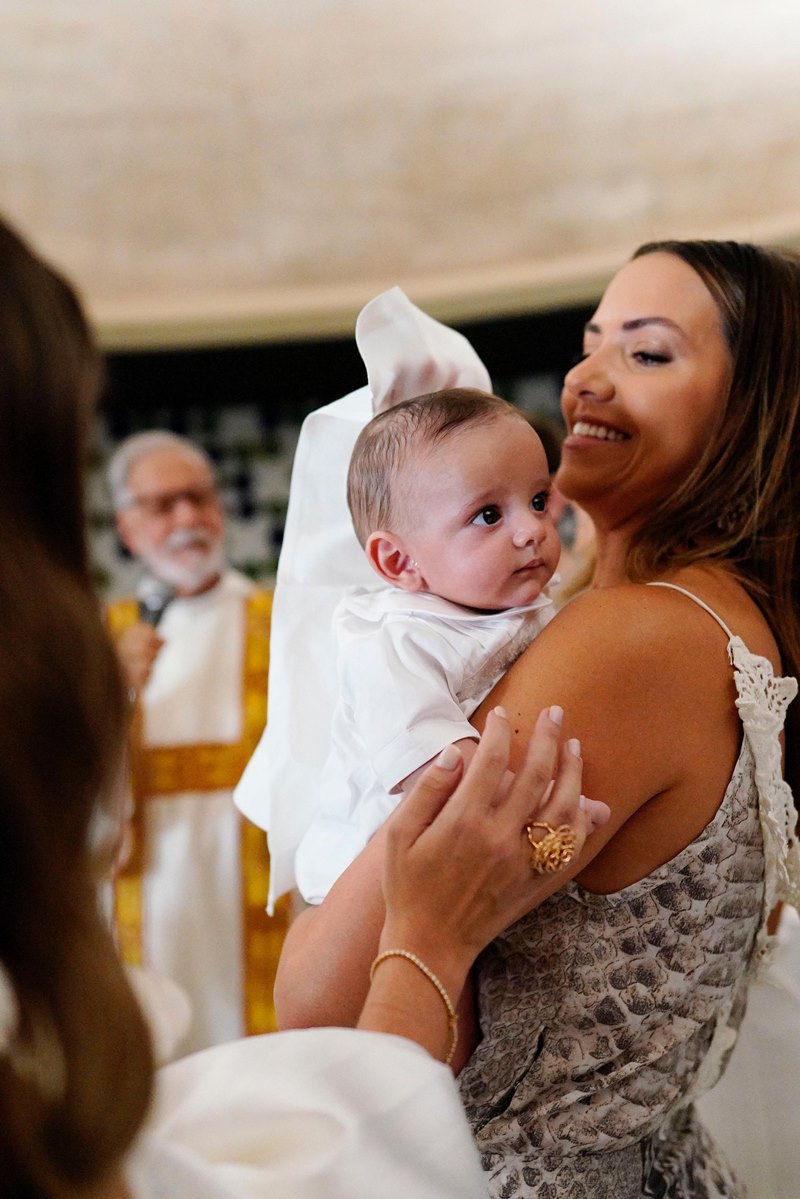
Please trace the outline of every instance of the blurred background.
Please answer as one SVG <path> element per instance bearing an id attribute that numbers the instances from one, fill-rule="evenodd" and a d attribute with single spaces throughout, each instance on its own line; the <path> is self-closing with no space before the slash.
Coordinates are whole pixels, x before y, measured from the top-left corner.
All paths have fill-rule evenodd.
<path id="1" fill-rule="evenodd" d="M 103 462 L 118 439 L 137 428 L 171 427 L 203 441 L 218 464 L 228 509 L 232 564 L 262 580 L 275 572 L 297 426 L 305 413 L 366 382 L 352 336 L 356 313 L 376 293 L 398 283 L 423 309 L 465 331 L 490 369 L 496 391 L 542 419 L 557 421 L 560 377 L 579 347 L 581 329 L 607 279 L 640 242 L 662 237 L 714 236 L 800 245 L 800 7 L 795 0 L 568 0 L 290 0 L 37 0 L 0 2 L 0 209 L 79 284 L 108 356 L 108 380 L 90 462 L 93 549 L 98 583 L 109 596 L 130 589 L 133 568 L 119 549 L 102 478 Z"/>

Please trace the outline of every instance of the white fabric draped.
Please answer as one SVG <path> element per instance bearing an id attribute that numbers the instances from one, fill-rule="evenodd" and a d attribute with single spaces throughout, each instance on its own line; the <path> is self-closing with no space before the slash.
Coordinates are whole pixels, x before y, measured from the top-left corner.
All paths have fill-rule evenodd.
<path id="1" fill-rule="evenodd" d="M 484 1179 L 450 1071 L 413 1043 L 394 1036 L 343 1029 L 324 1029 L 272 1034 L 216 1047 L 168 1066 L 160 1072 L 155 1111 L 132 1156 L 125 1176 L 135 1199 L 377 1199 L 487 1199 Z"/>
<path id="2" fill-rule="evenodd" d="M 268 724 L 264 734 L 234 793 L 236 804 L 251 821 L 268 830 L 271 864 L 270 903 L 294 886 L 294 853 L 310 820 L 328 748 L 335 700 L 335 652 L 330 618 L 346 588 L 360 585 L 372 590 L 384 585 L 367 563 L 354 532 L 346 502 L 346 476 L 352 448 L 361 429 L 375 411 L 407 398 L 454 385 L 491 389 L 488 373 L 468 341 L 460 334 L 438 323 L 411 303 L 401 290 L 396 287 L 372 300 L 358 316 L 356 338 L 370 384 L 311 414 L 303 424 L 295 456 L 284 537 L 279 563 L 272 613 Z"/>

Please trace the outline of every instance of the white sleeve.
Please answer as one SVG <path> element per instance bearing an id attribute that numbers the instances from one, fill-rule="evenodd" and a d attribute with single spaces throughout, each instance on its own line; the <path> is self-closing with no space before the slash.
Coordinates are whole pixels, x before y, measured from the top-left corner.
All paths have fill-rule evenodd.
<path id="1" fill-rule="evenodd" d="M 391 793 L 401 781 L 452 742 L 462 738 L 479 739 L 455 697 L 463 675 L 464 655 L 457 646 L 464 641 L 458 634 L 420 616 L 405 618 L 394 616 L 378 625 L 371 623 L 356 631 L 352 620 L 339 653 L 341 704 L 352 723 L 384 791 Z"/>
<path id="2" fill-rule="evenodd" d="M 487 1188 L 451 1073 L 412 1042 L 397 1037 L 348 1029 L 314 1029 L 252 1037 L 190 1056 L 159 1072 L 155 1111 L 126 1168 L 126 1180 L 135 1199 L 372 1199 L 487 1199 Z"/>
<path id="3" fill-rule="evenodd" d="M 338 702 L 332 725 L 332 750 L 318 779 L 316 812 L 298 846 L 294 862 L 295 884 L 306 903 L 319 904 L 395 808 L 400 783 L 448 744 L 465 737 L 479 739 L 452 693 L 461 681 L 465 655 L 458 648 L 464 639 L 421 616 L 364 617 L 343 603 L 336 612 L 333 625 L 337 634 Z"/>

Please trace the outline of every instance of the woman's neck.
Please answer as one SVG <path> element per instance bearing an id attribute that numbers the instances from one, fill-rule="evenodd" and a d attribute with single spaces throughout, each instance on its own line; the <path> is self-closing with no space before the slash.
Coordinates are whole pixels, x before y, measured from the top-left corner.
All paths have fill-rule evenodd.
<path id="1" fill-rule="evenodd" d="M 626 560 L 630 540 L 629 533 L 618 530 L 602 531 L 598 530 L 596 536 L 596 563 L 593 578 L 592 586 L 596 588 L 605 588 L 620 585 L 627 581 Z"/>
<path id="2" fill-rule="evenodd" d="M 596 533 L 596 563 L 592 578 L 591 586 L 598 589 L 614 587 L 630 581 L 626 567 L 628 551 L 630 547 L 630 531 L 613 530 Z M 667 566 L 651 575 L 651 579 L 671 578 L 677 574 L 691 579 L 695 577 L 732 580 L 737 587 L 741 585 L 730 563 L 717 560 L 698 560 L 681 567 Z"/>

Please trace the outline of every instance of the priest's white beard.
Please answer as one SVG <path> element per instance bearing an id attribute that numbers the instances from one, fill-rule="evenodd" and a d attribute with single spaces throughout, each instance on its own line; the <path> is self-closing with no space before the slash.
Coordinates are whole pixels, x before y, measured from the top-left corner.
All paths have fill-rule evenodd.
<path id="1" fill-rule="evenodd" d="M 149 570 L 155 577 L 176 588 L 190 593 L 199 590 L 222 572 L 224 565 L 224 553 L 222 539 L 202 530 L 179 529 L 172 532 L 159 549 L 142 555 Z"/>

